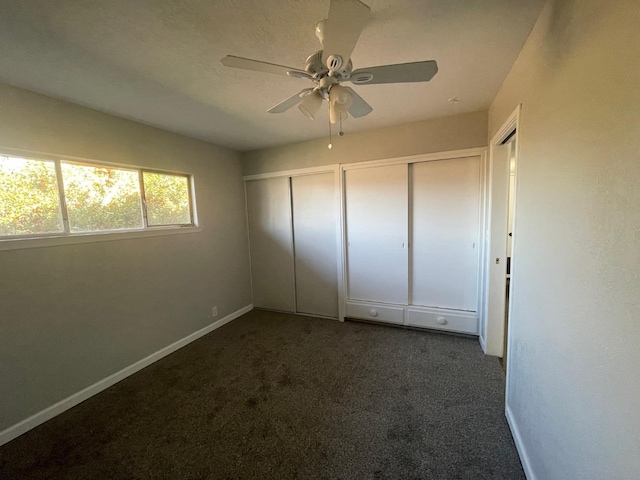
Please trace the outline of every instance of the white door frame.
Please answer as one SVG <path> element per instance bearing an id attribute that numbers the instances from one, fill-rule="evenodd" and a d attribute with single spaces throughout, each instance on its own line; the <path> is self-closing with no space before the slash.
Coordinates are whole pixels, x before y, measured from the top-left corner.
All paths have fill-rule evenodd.
<path id="1" fill-rule="evenodd" d="M 506 235 L 491 235 L 494 230 L 507 231 L 507 215 L 493 215 L 495 209 L 508 211 L 509 172 L 498 171 L 495 162 L 495 154 L 496 148 L 501 146 L 515 131 L 516 141 L 515 161 L 516 169 L 515 175 L 516 183 L 514 190 L 514 205 L 517 198 L 517 173 L 520 144 L 518 137 L 520 129 L 520 119 L 521 105 L 518 105 L 492 138 L 489 145 L 488 180 L 488 200 L 485 250 L 484 263 L 484 277 L 483 311 L 481 316 L 480 335 L 480 343 L 485 354 L 500 357 L 504 356 L 506 284 Z M 512 261 L 511 270 L 510 288 L 512 291 L 515 280 L 514 270 Z M 516 238 L 515 232 L 512 238 L 512 258 L 514 257 Z M 500 271 L 505 270 L 505 275 L 490 275 L 496 269 Z M 509 296 L 509 311 L 513 300 L 513 295 Z M 501 167 L 509 169 L 509 161 Z M 507 180 L 503 182 L 497 180 L 503 177 Z M 515 231 L 515 216 L 514 218 L 514 233 Z M 498 258 L 500 263 L 495 264 Z"/>

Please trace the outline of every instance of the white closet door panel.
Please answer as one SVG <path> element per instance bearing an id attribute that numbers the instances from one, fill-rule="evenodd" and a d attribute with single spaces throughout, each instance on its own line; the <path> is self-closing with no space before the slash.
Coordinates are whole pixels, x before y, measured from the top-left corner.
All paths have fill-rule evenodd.
<path id="1" fill-rule="evenodd" d="M 408 166 L 404 164 L 347 170 L 345 175 L 346 189 L 346 219 L 347 237 L 348 291 L 349 299 L 397 304 L 406 304 L 408 297 L 408 261 L 407 254 L 408 222 Z"/>
<path id="2" fill-rule="evenodd" d="M 293 254 L 293 243 L 291 223 L 291 202 L 288 176 L 261 180 L 246 181 L 246 185 L 253 291 L 253 304 L 257 307 L 291 312 L 295 312 L 295 297 Z"/>
<path id="3" fill-rule="evenodd" d="M 412 239 L 411 262 L 412 281 L 411 304 L 473 311 L 477 310 L 480 173 L 480 157 L 453 159 L 412 164 Z"/>
<path id="4" fill-rule="evenodd" d="M 335 178 L 334 173 L 324 173 L 296 177 L 292 177 L 291 182 L 292 191 L 296 282 L 296 305 L 298 313 L 314 314 L 338 318 L 337 250 L 336 241 L 337 216 Z"/>

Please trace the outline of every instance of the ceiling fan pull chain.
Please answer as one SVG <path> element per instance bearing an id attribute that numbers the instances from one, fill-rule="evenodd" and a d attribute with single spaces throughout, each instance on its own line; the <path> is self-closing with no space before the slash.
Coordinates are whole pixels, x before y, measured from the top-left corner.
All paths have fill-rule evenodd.
<path id="1" fill-rule="evenodd" d="M 342 123 L 343 119 L 343 115 L 341 112 L 340 117 L 340 125 L 339 136 L 344 136 L 344 133 Z"/>

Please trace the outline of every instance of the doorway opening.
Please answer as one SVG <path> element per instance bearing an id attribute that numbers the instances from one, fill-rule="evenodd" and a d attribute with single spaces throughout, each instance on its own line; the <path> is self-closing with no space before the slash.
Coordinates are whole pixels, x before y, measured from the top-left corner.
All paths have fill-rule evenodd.
<path id="1" fill-rule="evenodd" d="M 511 271 L 513 263 L 513 239 L 515 208 L 515 182 L 516 160 L 516 129 L 503 144 L 509 149 L 509 171 L 508 194 L 507 230 L 506 247 L 506 269 L 505 278 L 506 285 L 505 289 L 504 324 L 503 355 L 501 359 L 501 363 L 504 371 L 506 372 L 508 352 L 507 344 L 509 331 L 510 303 L 511 293 Z"/>
<path id="2" fill-rule="evenodd" d="M 481 322 L 480 341 L 486 355 L 499 356 L 506 372 L 509 346 L 508 330 L 512 320 L 511 309 L 513 298 L 515 255 L 516 201 L 518 142 L 518 126 L 520 106 L 509 117 L 491 140 L 490 147 L 488 178 L 487 233 L 487 244 L 485 252 L 484 273 L 483 317 Z"/>

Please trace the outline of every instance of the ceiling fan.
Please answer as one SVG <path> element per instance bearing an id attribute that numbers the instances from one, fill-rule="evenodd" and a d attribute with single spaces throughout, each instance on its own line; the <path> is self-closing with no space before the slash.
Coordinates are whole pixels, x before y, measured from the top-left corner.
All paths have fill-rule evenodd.
<path id="1" fill-rule="evenodd" d="M 306 88 L 269 109 L 268 113 L 282 113 L 297 105 L 300 111 L 313 120 L 325 99 L 329 104 L 330 123 L 336 123 L 350 115 L 356 118 L 367 115 L 374 109 L 350 87 L 342 86 L 342 82 L 350 82 L 355 85 L 418 82 L 427 82 L 439 71 L 435 60 L 370 67 L 353 70 L 351 54 L 370 15 L 370 8 L 358 0 L 330 0 L 329 17 L 316 25 L 316 35 L 324 48 L 306 58 L 304 70 L 230 55 L 220 59 L 224 66 L 307 79 L 315 83 L 314 87 Z"/>

